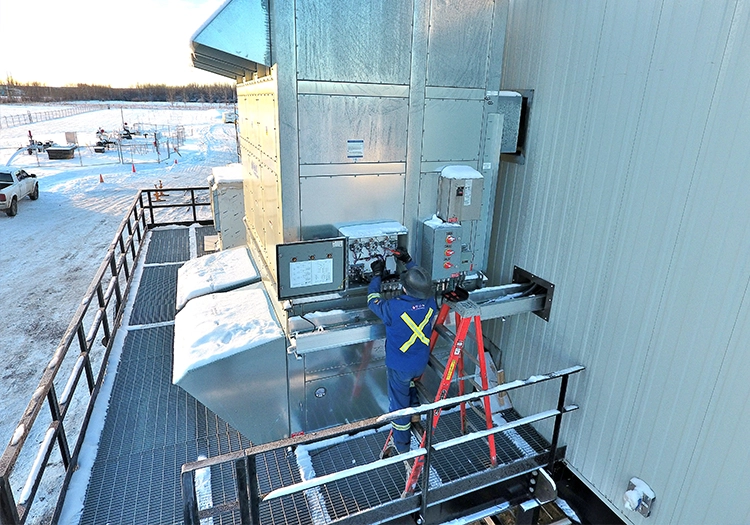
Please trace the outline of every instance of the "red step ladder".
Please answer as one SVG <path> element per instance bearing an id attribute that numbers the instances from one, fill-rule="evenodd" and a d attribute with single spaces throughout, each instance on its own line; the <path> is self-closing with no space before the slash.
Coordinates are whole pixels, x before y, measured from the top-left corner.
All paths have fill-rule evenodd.
<path id="1" fill-rule="evenodd" d="M 446 399 L 454 372 L 458 372 L 459 381 L 458 385 L 459 395 L 465 394 L 463 353 L 465 341 L 468 336 L 471 323 L 474 323 L 482 390 L 488 390 L 487 368 L 486 364 L 480 314 L 477 306 L 472 304 L 475 308 L 470 306 L 460 309 L 465 312 L 463 316 L 455 312 L 456 331 L 451 350 L 436 396 L 435 401 Z M 452 304 L 445 301 L 441 307 L 434 326 L 430 341 L 430 351 L 432 351 L 440 335 L 439 330 L 443 330 L 450 333 L 444 326 L 449 314 Z M 403 495 L 407 496 L 413 493 L 424 467 L 425 457 L 420 455 L 415 460 L 408 477 Z M 492 416 L 489 396 L 483 398 L 486 429 L 493 428 Z M 497 466 L 497 458 L 495 446 L 494 435 L 489 435 L 488 439 L 490 459 L 492 466 Z M 461 427 L 462 433 L 466 433 L 466 402 L 460 405 L 461 417 Z M 436 410 L 433 419 L 432 428 L 428 430 L 434 434 L 441 414 L 441 410 Z M 424 449 L 427 436 L 426 430 L 421 439 L 420 447 Z"/>

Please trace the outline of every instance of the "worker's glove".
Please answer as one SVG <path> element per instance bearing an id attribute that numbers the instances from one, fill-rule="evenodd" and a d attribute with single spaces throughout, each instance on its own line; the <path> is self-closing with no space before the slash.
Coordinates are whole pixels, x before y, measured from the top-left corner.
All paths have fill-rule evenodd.
<path id="1" fill-rule="evenodd" d="M 375 259 L 371 264 L 371 269 L 374 277 L 382 277 L 385 267 L 385 262 L 381 259 Z"/>
<path id="2" fill-rule="evenodd" d="M 411 262 L 412 259 L 405 247 L 399 246 L 393 252 L 395 258 L 405 264 Z"/>

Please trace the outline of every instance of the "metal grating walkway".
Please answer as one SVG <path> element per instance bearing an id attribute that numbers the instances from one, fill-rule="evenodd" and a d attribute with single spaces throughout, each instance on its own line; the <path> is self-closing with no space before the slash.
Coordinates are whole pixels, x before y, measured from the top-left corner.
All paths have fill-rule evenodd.
<path id="1" fill-rule="evenodd" d="M 107 415 L 85 500 L 80 524 L 182 524 L 182 498 L 180 488 L 180 471 L 182 464 L 202 456 L 209 457 L 241 449 L 251 445 L 248 440 L 194 398 L 171 382 L 174 328 L 170 321 L 174 321 L 177 272 L 181 262 L 189 258 L 191 229 L 153 230 L 122 351 Z M 211 486 L 218 499 L 235 490 L 231 468 L 220 466 L 211 469 Z M 214 520 L 215 524 L 239 523 L 239 519 L 230 512 Z"/>
<path id="2" fill-rule="evenodd" d="M 130 318 L 123 328 L 127 330 L 107 415 L 89 485 L 87 489 L 80 524 L 183 524 L 180 471 L 183 464 L 203 457 L 212 457 L 251 446 L 247 439 L 186 392 L 171 383 L 177 269 L 190 257 L 190 245 L 201 247 L 203 236 L 212 234 L 213 228 L 169 228 L 152 231 L 143 269 Z M 405 484 L 406 472 L 400 463 L 289 496 L 260 504 L 261 524 L 317 524 L 345 517 L 399 499 Z M 356 436 L 328 445 L 324 443 L 292 449 L 279 449 L 257 457 L 258 488 L 263 493 L 302 481 L 299 454 L 307 454 L 315 476 L 333 473 L 377 459 L 387 434 L 378 432 Z M 446 484 L 489 467 L 488 447 L 485 440 L 477 440 L 459 448 L 436 452 L 430 471 L 430 486 Z M 497 435 L 496 442 L 499 462 L 503 463 L 544 454 L 550 446 L 531 426 Z M 231 503 L 236 496 L 234 474 L 231 462 L 210 467 L 210 494 L 204 494 L 215 507 Z M 459 412 L 444 412 L 435 435 L 436 442 L 460 435 Z M 229 510 L 213 518 L 213 525 L 240 523 L 238 512 Z M 484 421 L 469 409 L 467 415 L 476 428 L 483 427 Z M 502 413 L 507 422 L 518 419 L 519 415 L 511 410 Z"/>

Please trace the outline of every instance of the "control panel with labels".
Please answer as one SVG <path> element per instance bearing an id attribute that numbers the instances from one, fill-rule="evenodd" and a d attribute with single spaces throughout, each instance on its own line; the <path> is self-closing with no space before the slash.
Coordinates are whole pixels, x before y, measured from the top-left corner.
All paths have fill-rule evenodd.
<path id="1" fill-rule="evenodd" d="M 346 238 L 337 238 L 298 242 L 277 245 L 277 276 L 278 296 L 280 300 L 345 290 L 346 281 L 345 276 Z"/>
<path id="2" fill-rule="evenodd" d="M 434 282 L 455 277 L 462 271 L 462 245 L 461 241 L 462 227 L 460 223 L 450 223 L 437 220 L 431 220 L 423 222 L 422 251 L 422 265 L 430 274 Z"/>

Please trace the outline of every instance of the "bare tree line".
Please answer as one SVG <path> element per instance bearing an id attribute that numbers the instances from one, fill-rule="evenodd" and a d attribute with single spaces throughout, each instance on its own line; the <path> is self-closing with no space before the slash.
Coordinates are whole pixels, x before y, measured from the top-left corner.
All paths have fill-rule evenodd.
<path id="1" fill-rule="evenodd" d="M 37 82 L 23 84 L 15 81 L 9 76 L 4 83 L 0 84 L 0 103 L 40 102 L 83 101 L 99 100 L 106 101 L 163 102 L 175 103 L 179 102 L 232 103 L 236 102 L 236 93 L 235 86 L 230 84 L 189 84 L 181 86 L 170 86 L 162 84 L 138 84 L 134 87 L 122 88 L 113 88 L 109 86 L 81 84 L 58 87 L 46 86 Z"/>

